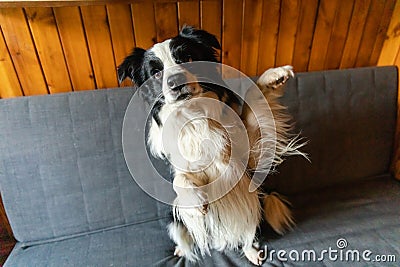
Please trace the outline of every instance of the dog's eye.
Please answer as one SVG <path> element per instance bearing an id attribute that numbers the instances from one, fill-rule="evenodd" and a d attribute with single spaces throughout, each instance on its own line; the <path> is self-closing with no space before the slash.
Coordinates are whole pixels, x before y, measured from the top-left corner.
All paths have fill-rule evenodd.
<path id="1" fill-rule="evenodd" d="M 151 71 L 151 75 L 155 77 L 156 79 L 160 79 L 162 76 L 162 72 L 160 70 L 156 69 L 155 69 Z"/>

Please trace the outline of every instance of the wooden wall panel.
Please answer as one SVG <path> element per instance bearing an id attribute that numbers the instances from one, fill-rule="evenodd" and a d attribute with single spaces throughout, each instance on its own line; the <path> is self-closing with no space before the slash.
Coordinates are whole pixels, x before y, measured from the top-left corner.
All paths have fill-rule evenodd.
<path id="1" fill-rule="evenodd" d="M 273 0 L 269 1 L 265 0 L 263 2 L 263 8 L 261 26 L 259 45 L 258 56 L 257 70 L 257 74 L 260 75 L 267 69 L 275 66 L 276 52 L 277 42 L 278 38 L 280 15 L 280 11 L 281 5 L 280 0 Z"/>
<path id="2" fill-rule="evenodd" d="M 310 58 L 308 68 L 311 71 L 320 70 L 324 69 L 326 55 L 328 51 L 328 47 L 330 42 L 331 34 L 336 12 L 332 12 L 340 7 L 339 0 L 321 0 L 318 13 L 317 22 L 312 45 Z"/>
<path id="3" fill-rule="evenodd" d="M 340 67 L 341 57 L 344 47 L 347 35 L 353 9 L 354 5 L 354 0 L 348 0 L 340 3 L 340 6 L 338 7 L 333 25 L 326 56 L 324 64 L 324 69 L 336 69 Z"/>
<path id="4" fill-rule="evenodd" d="M 384 11 L 385 3 L 384 1 L 372 0 L 370 7 L 361 42 L 362 45 L 359 47 L 355 65 L 355 67 L 359 67 L 369 65 L 370 58 L 374 47 L 376 37 L 378 33 L 381 19 Z"/>
<path id="5" fill-rule="evenodd" d="M 281 0 L 281 14 L 280 18 L 277 48 L 275 65 L 291 65 L 292 63 L 294 51 L 298 20 L 300 5 L 300 0 Z"/>
<path id="6" fill-rule="evenodd" d="M 46 94 L 48 93 L 47 86 L 45 82 L 40 63 L 36 53 L 36 51 L 25 17 L 23 9 L 19 8 L 9 8 L 7 9 L 0 9 L 0 20 L 1 28 L 17 73 L 25 95 L 31 95 Z"/>
<path id="7" fill-rule="evenodd" d="M 108 19 L 110 27 L 111 36 L 114 55 L 115 68 L 116 70 L 118 66 L 128 54 L 130 54 L 135 45 L 133 26 L 132 17 L 131 13 L 130 6 L 125 4 L 117 4 L 115 5 L 107 5 Z M 131 82 L 125 80 L 120 86 L 131 86 Z"/>
<path id="8" fill-rule="evenodd" d="M 240 69 L 241 54 L 242 26 L 243 0 L 223 0 L 223 12 L 222 17 L 223 21 L 222 28 L 223 35 L 222 36 L 222 63 L 230 66 L 237 69 Z"/>
<path id="9" fill-rule="evenodd" d="M 314 30 L 315 30 L 315 22 L 317 14 L 318 8 L 318 0 L 309 0 L 307 1 L 301 1 L 300 6 L 299 16 L 297 26 L 298 24 L 297 30 L 292 62 L 293 66 L 296 71 L 306 71 L 307 69 L 310 56 Z"/>
<path id="10" fill-rule="evenodd" d="M 150 48 L 157 40 L 157 39 L 154 10 L 153 3 L 149 2 L 143 3 L 135 3 L 131 5 L 134 26 L 134 30 L 136 45 L 139 47 L 146 49 Z"/>
<path id="11" fill-rule="evenodd" d="M 394 16 L 399 16 L 399 14 L 394 13 L 395 3 L 396 5 L 396 0 L 387 0 L 384 7 L 383 14 L 381 18 L 381 22 L 379 27 L 377 36 L 375 38 L 375 42 L 374 47 L 371 54 L 369 62 L 369 65 L 376 65 L 380 56 L 384 42 L 390 35 L 388 36 L 387 31 L 392 18 L 393 17 L 394 19 Z M 392 48 L 396 50 L 396 46 Z M 390 27 L 389 30 L 390 32 Z"/>
<path id="12" fill-rule="evenodd" d="M 96 87 L 91 62 L 84 31 L 80 11 L 78 7 L 55 7 L 53 10 L 57 24 L 60 38 L 67 64 L 73 88 L 74 91 L 95 89 Z"/>
<path id="13" fill-rule="evenodd" d="M 216 36 L 220 43 L 221 43 L 222 22 L 221 17 L 222 19 L 222 2 L 217 0 L 211 1 L 206 0 L 208 1 L 201 1 L 200 4 L 200 24 L 201 28 L 211 33 Z"/>
<path id="14" fill-rule="evenodd" d="M 9 54 L 2 32 L 0 30 L 0 73 L 3 73 L 0 76 L 0 81 L 1 87 L 0 94 L 0 98 L 7 98 L 11 97 L 24 96 L 18 79 L 17 73 L 15 71 L 12 60 Z"/>
<path id="15" fill-rule="evenodd" d="M 308 71 L 377 65 L 380 56 L 389 53 L 387 48 L 388 28 L 392 18 L 395 6 L 400 0 L 183 0 L 113 1 L 95 1 L 88 2 L 78 2 L 74 4 L 63 2 L 52 2 L 44 7 L 37 4 L 15 4 L 16 8 L 11 8 L 0 3 L 0 25 L 3 39 L 1 45 L 5 48 L 0 55 L 4 58 L 0 66 L 7 76 L 1 78 L 2 84 L 8 84 L 0 89 L 0 97 L 12 97 L 24 95 L 42 94 L 118 86 L 116 68 L 135 46 L 147 49 L 156 43 L 176 35 L 181 27 L 186 24 L 204 29 L 215 35 L 222 45 L 220 58 L 223 63 L 240 70 L 250 76 L 259 75 L 270 67 L 290 64 L 294 66 L 295 71 Z M 131 82 L 125 81 L 121 86 L 130 86 Z M 395 48 L 400 44 L 392 43 Z"/>
<path id="16" fill-rule="evenodd" d="M 355 2 L 347 37 L 345 43 L 340 65 L 340 68 L 349 68 L 354 67 L 356 60 L 358 50 L 361 44 L 361 40 L 363 33 L 364 26 L 366 22 L 367 17 L 371 0 L 356 0 Z"/>
<path id="17" fill-rule="evenodd" d="M 185 25 L 189 25 L 193 26 L 197 28 L 200 28 L 200 2 L 194 1 L 190 1 L 192 2 L 186 1 L 188 2 L 178 2 L 178 13 L 179 29 L 180 29 Z"/>
<path id="18" fill-rule="evenodd" d="M 244 3 L 243 29 L 252 29 L 250 30 L 243 30 L 242 36 L 241 65 L 241 71 L 245 73 L 250 76 L 256 76 L 257 72 L 257 61 L 259 45 L 261 23 L 263 6 L 263 0 L 245 0 Z"/>
<path id="19" fill-rule="evenodd" d="M 72 91 L 72 88 L 61 44 L 59 38 L 55 20 L 53 14 L 52 8 L 48 7 L 45 8 L 33 7 L 31 8 L 26 8 L 25 10 L 32 35 L 38 54 L 48 87 L 49 93 L 56 93 Z"/>
<path id="20" fill-rule="evenodd" d="M 117 87 L 118 85 L 114 58 L 110 31 L 108 24 L 108 18 L 105 6 L 83 6 L 81 9 L 84 25 L 94 72 L 97 88 L 104 88 Z"/>
<path id="21" fill-rule="evenodd" d="M 157 35 L 157 42 L 160 42 L 177 35 L 178 33 L 178 24 L 177 7 L 176 3 L 164 2 L 166 3 L 155 3 L 155 15 L 157 30 L 156 29 Z"/>

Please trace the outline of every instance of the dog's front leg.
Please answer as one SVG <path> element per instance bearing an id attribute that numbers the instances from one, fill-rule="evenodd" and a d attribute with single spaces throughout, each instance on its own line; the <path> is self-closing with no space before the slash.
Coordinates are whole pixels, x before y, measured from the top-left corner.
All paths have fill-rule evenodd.
<path id="1" fill-rule="evenodd" d="M 190 261 L 196 261 L 198 257 L 197 256 L 194 252 L 194 242 L 190 234 L 187 229 L 183 223 L 178 221 L 174 221 L 168 225 L 168 230 L 170 238 L 174 241 L 176 245 L 174 253 L 175 256 L 188 258 L 187 259 Z"/>
<path id="2" fill-rule="evenodd" d="M 178 208 L 183 210 L 187 213 L 191 213 L 199 215 L 203 215 L 207 214 L 208 210 L 208 194 L 201 187 L 207 183 L 202 176 L 190 173 L 182 173 L 175 175 L 173 185 L 174 189 L 177 194 L 177 197 L 174 204 L 180 207 Z"/>

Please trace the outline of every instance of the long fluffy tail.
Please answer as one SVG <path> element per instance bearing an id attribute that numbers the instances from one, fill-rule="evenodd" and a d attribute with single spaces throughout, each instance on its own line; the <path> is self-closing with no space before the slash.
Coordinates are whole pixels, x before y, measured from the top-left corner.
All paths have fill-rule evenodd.
<path id="1" fill-rule="evenodd" d="M 264 197 L 263 206 L 264 216 L 266 220 L 271 226 L 273 230 L 282 235 L 288 230 L 292 229 L 295 224 L 292 215 L 291 211 L 288 206 L 290 203 L 286 199 L 275 192 L 272 192 Z"/>

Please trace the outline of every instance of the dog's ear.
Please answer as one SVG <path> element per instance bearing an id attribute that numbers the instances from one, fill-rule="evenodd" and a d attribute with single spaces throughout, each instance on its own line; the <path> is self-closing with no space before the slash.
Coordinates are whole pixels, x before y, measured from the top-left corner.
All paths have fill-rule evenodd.
<path id="1" fill-rule="evenodd" d="M 140 69 L 142 68 L 143 64 L 144 57 L 146 50 L 145 50 L 141 48 L 134 48 L 133 52 L 128 56 L 127 56 L 121 64 L 117 67 L 118 77 L 119 83 L 121 83 L 124 79 L 128 77 L 136 84 L 140 83 L 139 79 L 140 77 Z"/>
<path id="2" fill-rule="evenodd" d="M 181 36 L 192 40 L 198 43 L 200 43 L 209 47 L 214 48 L 220 50 L 221 46 L 219 42 L 216 37 L 212 34 L 206 31 L 198 29 L 196 29 L 193 27 L 184 25 L 182 29 L 179 34 Z"/>

